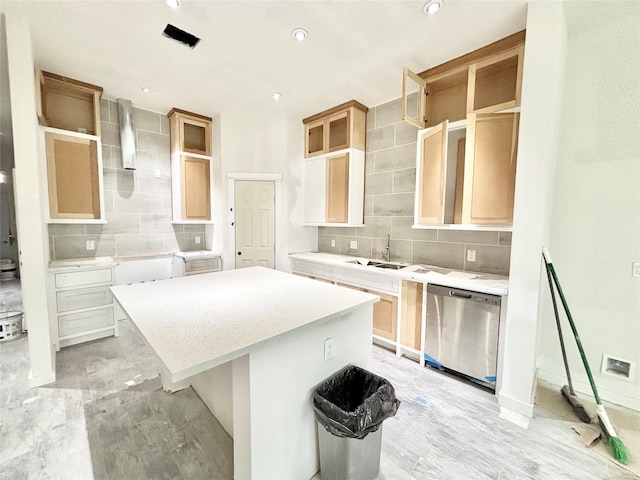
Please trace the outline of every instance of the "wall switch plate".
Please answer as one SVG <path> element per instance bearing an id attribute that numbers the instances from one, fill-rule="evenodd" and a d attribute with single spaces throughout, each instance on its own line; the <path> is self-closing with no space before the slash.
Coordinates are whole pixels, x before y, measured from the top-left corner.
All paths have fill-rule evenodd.
<path id="1" fill-rule="evenodd" d="M 640 277 L 640 262 L 633 262 L 632 265 L 632 275 L 635 277 Z"/>
<path id="2" fill-rule="evenodd" d="M 200 244 L 201 242 L 201 237 L 199 236 L 195 236 L 195 242 L 196 244 Z"/>
<path id="3" fill-rule="evenodd" d="M 475 262 L 476 260 L 476 250 L 467 250 L 467 261 L 471 262 Z"/>
<path id="4" fill-rule="evenodd" d="M 331 239 L 330 241 L 330 245 L 331 247 L 335 247 L 336 243 L 335 244 L 335 239 Z"/>
<path id="5" fill-rule="evenodd" d="M 162 170 L 156 169 L 154 171 L 154 177 L 157 178 L 161 177 L 161 171 Z"/>
<path id="6" fill-rule="evenodd" d="M 353 240 L 351 241 L 350 242 L 350 249 L 357 249 L 357 241 Z"/>
<path id="7" fill-rule="evenodd" d="M 324 362 L 326 362 L 330 360 L 335 357 L 334 350 L 334 337 L 330 337 L 324 340 Z"/>
<path id="8" fill-rule="evenodd" d="M 93 240 L 87 240 L 86 243 L 86 250 L 92 251 L 95 250 L 95 241 Z"/>

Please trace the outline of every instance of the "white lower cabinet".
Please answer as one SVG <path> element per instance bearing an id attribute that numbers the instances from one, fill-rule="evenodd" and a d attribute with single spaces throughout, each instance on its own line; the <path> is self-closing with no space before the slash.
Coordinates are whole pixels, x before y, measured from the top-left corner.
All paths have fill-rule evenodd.
<path id="1" fill-rule="evenodd" d="M 68 346 L 109 336 L 118 336 L 118 323 L 115 319 L 113 298 L 109 287 L 114 285 L 114 266 L 76 266 L 74 267 L 51 268 L 49 279 L 50 314 L 53 338 L 57 349 Z"/>

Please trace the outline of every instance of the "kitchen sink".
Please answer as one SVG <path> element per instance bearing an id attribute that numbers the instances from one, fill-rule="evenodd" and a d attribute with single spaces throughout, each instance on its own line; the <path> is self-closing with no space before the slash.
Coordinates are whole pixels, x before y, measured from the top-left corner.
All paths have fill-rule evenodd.
<path id="1" fill-rule="evenodd" d="M 369 260 L 369 261 L 364 262 L 356 260 L 355 260 L 347 262 L 350 263 L 357 264 L 365 266 L 380 266 L 381 264 L 381 262 Z"/>
<path id="2" fill-rule="evenodd" d="M 398 270 L 407 266 L 408 265 L 394 264 L 381 263 L 373 265 L 378 268 L 382 268 Z"/>
<path id="3" fill-rule="evenodd" d="M 387 263 L 379 261 L 371 260 L 364 261 L 360 260 L 354 260 L 347 263 L 349 263 L 361 265 L 366 266 L 371 266 L 379 268 L 398 270 L 409 265 L 407 264 L 399 264 Z"/>

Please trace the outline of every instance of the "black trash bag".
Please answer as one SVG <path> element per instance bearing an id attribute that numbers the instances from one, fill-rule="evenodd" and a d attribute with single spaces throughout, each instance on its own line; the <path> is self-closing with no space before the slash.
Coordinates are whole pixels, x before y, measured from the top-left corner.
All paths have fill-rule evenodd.
<path id="1" fill-rule="evenodd" d="M 332 434 L 339 437 L 361 439 L 370 433 L 378 430 L 384 420 L 395 415 L 401 402 L 396 399 L 394 388 L 389 381 L 357 366 L 349 365 L 324 381 L 314 389 L 313 397 L 314 409 L 316 418 L 325 429 Z"/>

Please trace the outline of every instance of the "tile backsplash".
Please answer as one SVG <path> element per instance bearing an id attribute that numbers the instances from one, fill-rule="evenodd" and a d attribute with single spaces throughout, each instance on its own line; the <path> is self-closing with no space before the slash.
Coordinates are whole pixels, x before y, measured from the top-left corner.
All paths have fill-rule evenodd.
<path id="1" fill-rule="evenodd" d="M 148 255 L 179 251 L 200 250 L 204 245 L 205 226 L 200 224 L 172 224 L 170 147 L 169 142 L 169 123 L 166 115 L 137 108 L 133 109 L 133 124 L 136 141 L 136 170 L 123 170 L 122 163 L 118 118 L 118 103 L 104 98 L 101 102 L 101 130 L 106 224 L 49 224 L 49 235 L 51 260 L 58 260 L 112 256 L 125 256 Z M 86 250 L 86 241 L 95 241 L 95 250 Z M 200 243 L 196 243 L 196 237 L 200 237 Z"/>
<path id="2" fill-rule="evenodd" d="M 416 151 L 417 129 L 402 120 L 402 105 L 401 98 L 370 109 L 367 118 L 364 219 L 365 227 L 318 227 L 318 251 L 382 259 L 385 251 L 387 234 L 390 234 L 390 260 L 417 264 L 427 264 L 460 270 L 508 275 L 511 250 L 511 232 L 435 229 L 412 229 L 413 220 L 416 171 Z M 467 261 L 468 250 L 475 250 L 476 258 L 474 262 Z M 350 249 L 351 241 L 356 241 L 357 249 Z"/>

